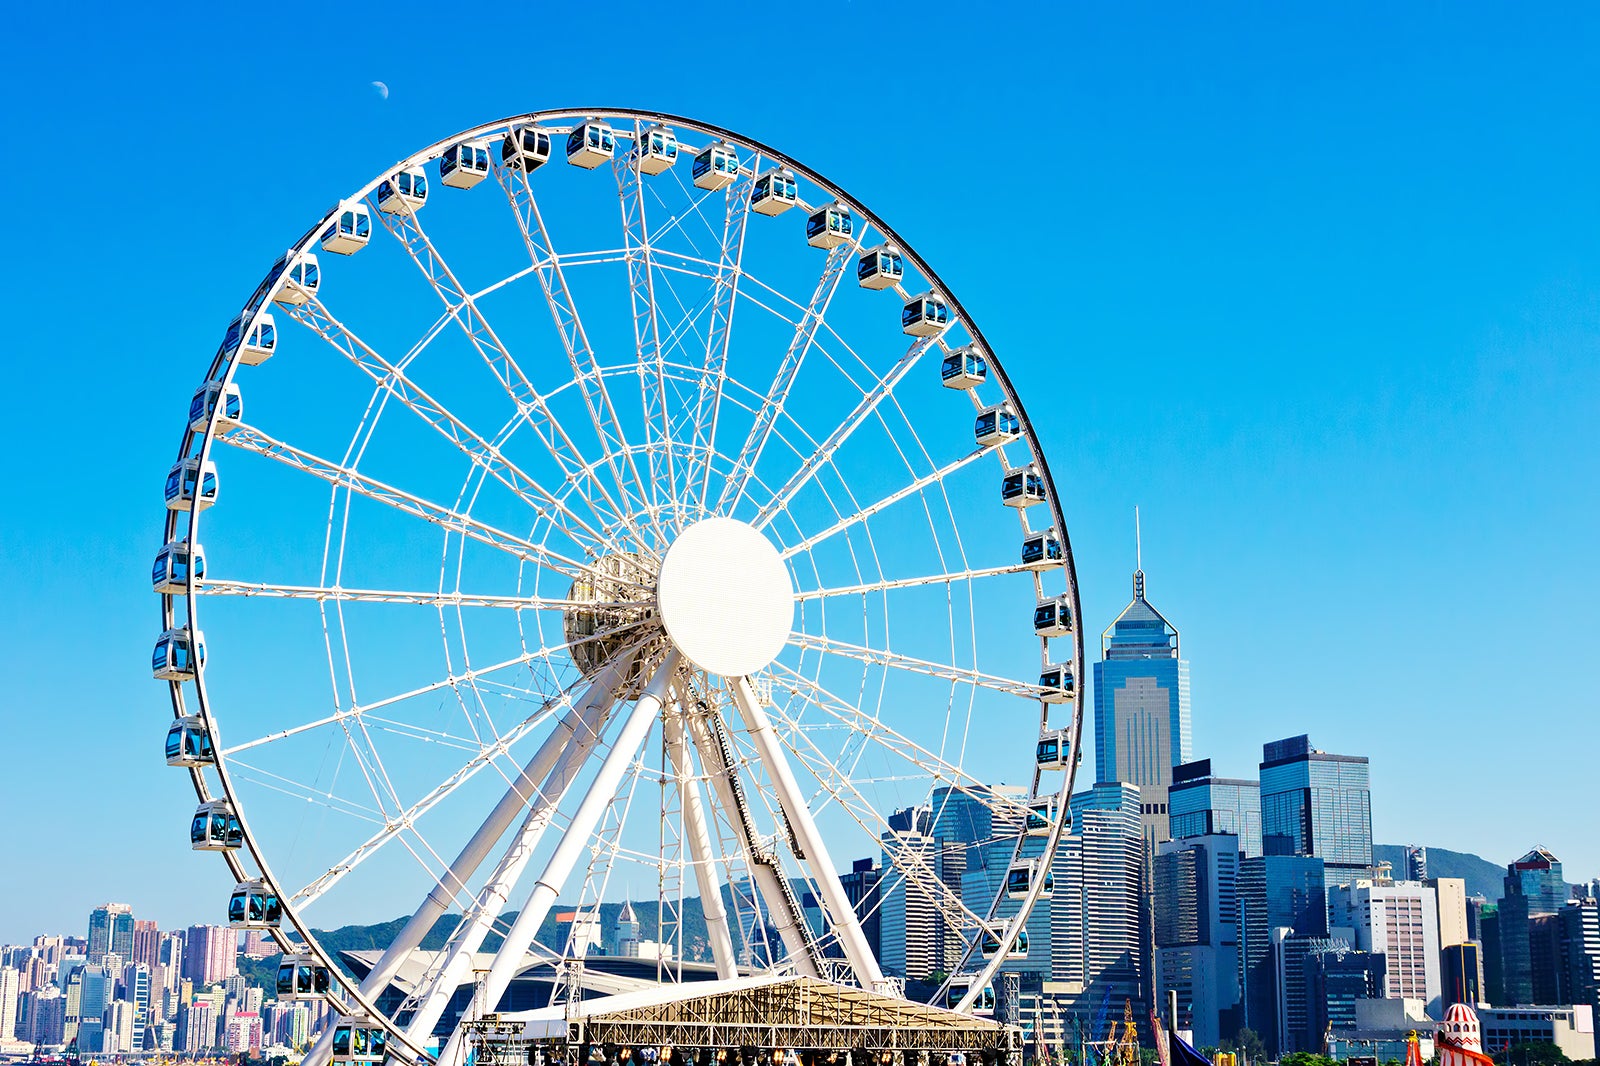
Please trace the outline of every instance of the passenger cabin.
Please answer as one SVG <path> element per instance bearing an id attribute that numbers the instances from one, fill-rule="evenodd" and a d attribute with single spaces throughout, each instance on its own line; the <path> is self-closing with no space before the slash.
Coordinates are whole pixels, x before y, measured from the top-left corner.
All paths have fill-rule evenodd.
<path id="1" fill-rule="evenodd" d="M 982 447 L 990 447 L 1011 442 L 1020 437 L 1020 421 L 1009 404 L 1000 404 L 982 409 L 976 417 L 974 424 L 974 432 L 976 444 Z"/>
<path id="2" fill-rule="evenodd" d="M 941 364 L 941 381 L 946 388 L 968 390 L 983 384 L 987 377 L 986 361 L 977 345 L 968 345 L 956 349 L 947 355 Z"/>
<path id="3" fill-rule="evenodd" d="M 798 204 L 798 187 L 794 175 L 786 169 L 773 169 L 759 176 L 752 187 L 750 203 L 753 210 L 767 216 L 778 216 Z"/>
<path id="4" fill-rule="evenodd" d="M 853 230 L 853 218 L 847 207 L 836 200 L 810 213 L 808 217 L 806 231 L 808 243 L 814 247 L 829 249 L 851 242 Z"/>
<path id="5" fill-rule="evenodd" d="M 1043 637 L 1056 637 L 1070 635 L 1073 630 L 1071 599 L 1069 595 L 1063 595 L 1039 601 L 1033 616 L 1033 624 L 1036 635 Z"/>
<path id="6" fill-rule="evenodd" d="M 901 318 L 902 333 L 921 338 L 933 338 L 944 332 L 951 324 L 951 313 L 948 304 L 932 290 L 912 298 L 903 306 Z"/>
<path id="7" fill-rule="evenodd" d="M 1045 570 L 1061 565 L 1065 559 L 1063 545 L 1051 529 L 1040 532 L 1027 534 L 1024 538 L 1021 553 L 1021 563 L 1030 569 Z"/>
<path id="8" fill-rule="evenodd" d="M 1041 690 L 1041 698 L 1047 703 L 1069 703 L 1075 698 L 1075 681 L 1071 664 L 1050 664 L 1040 673 L 1039 686 Z"/>
<path id="9" fill-rule="evenodd" d="M 643 174 L 658 175 L 671 168 L 678 158 L 679 144 L 673 132 L 665 127 L 655 126 L 641 132 L 633 152 L 637 167 Z"/>
<path id="10" fill-rule="evenodd" d="M 330 1058 L 335 1062 L 380 1063 L 386 1058 L 387 1031 L 364 1017 L 342 1018 L 334 1027 Z"/>
<path id="11" fill-rule="evenodd" d="M 418 166 L 402 170 L 380 183 L 376 192 L 376 200 L 380 211 L 393 215 L 410 215 L 425 205 L 428 194 L 428 185 L 425 171 Z"/>
<path id="12" fill-rule="evenodd" d="M 1044 502 L 1046 497 L 1044 480 L 1032 465 L 1007 470 L 1002 479 L 1002 502 L 1007 506 L 1023 508 Z"/>
<path id="13" fill-rule="evenodd" d="M 175 719 L 167 734 L 165 745 L 166 762 L 168 766 L 185 767 L 198 767 L 215 764 L 215 755 L 211 737 L 199 716 L 187 715 Z"/>
<path id="14" fill-rule="evenodd" d="M 326 251 L 343 255 L 350 255 L 366 246 L 371 236 L 371 216 L 365 205 L 354 201 L 347 201 L 340 204 L 324 229 L 320 237 L 321 247 Z"/>
<path id="15" fill-rule="evenodd" d="M 1055 822 L 1058 807 L 1055 796 L 1042 796 L 1030 800 L 1028 811 L 1025 817 L 1025 833 L 1031 836 L 1044 836 L 1049 834 Z"/>
<path id="16" fill-rule="evenodd" d="M 898 248 L 886 243 L 867 251 L 859 257 L 857 265 L 857 277 L 859 286 L 866 289 L 879 290 L 890 288 L 902 281 L 904 277 L 904 264 L 902 255 Z"/>
<path id="17" fill-rule="evenodd" d="M 259 365 L 271 357 L 276 347 L 275 321 L 270 313 L 259 313 L 252 325 L 249 314 L 242 316 L 231 325 L 224 339 L 223 346 L 228 358 L 249 366 Z"/>
<path id="18" fill-rule="evenodd" d="M 205 509 L 216 501 L 218 489 L 216 465 L 209 460 L 202 463 L 198 457 L 191 457 L 179 461 L 170 469 L 164 490 L 167 507 L 172 510 Z"/>
<path id="19" fill-rule="evenodd" d="M 946 990 L 945 1007 L 954 1010 L 971 987 L 974 978 L 968 977 L 952 977 Z M 995 1006 L 995 995 L 992 985 L 986 984 L 972 1003 L 971 1010 L 975 1015 L 993 1011 Z"/>
<path id="20" fill-rule="evenodd" d="M 195 678 L 197 667 L 203 667 L 205 660 L 203 633 L 184 627 L 165 630 L 156 643 L 152 655 L 152 669 L 154 678 L 160 680 L 190 681 Z"/>
<path id="21" fill-rule="evenodd" d="M 191 846 L 193 850 L 202 851 L 234 850 L 240 847 L 243 841 L 242 827 L 230 804 L 225 799 L 216 799 L 199 804 L 191 824 Z"/>
<path id="22" fill-rule="evenodd" d="M 231 929 L 263 930 L 276 928 L 281 924 L 282 911 L 278 895 L 269 885 L 259 880 L 249 880 L 238 883 L 230 897 L 228 912 L 228 924 Z"/>
<path id="23" fill-rule="evenodd" d="M 205 569 L 203 550 L 198 544 L 191 548 L 187 540 L 180 540 L 166 545 L 157 554 L 152 569 L 152 589 L 158 593 L 181 594 L 186 592 L 191 569 L 197 581 L 204 577 Z"/>
<path id="24" fill-rule="evenodd" d="M 503 140 L 501 148 L 502 164 L 511 169 L 519 169 L 530 173 L 547 163 L 551 156 L 551 139 L 548 131 L 532 125 L 513 128 Z"/>
<path id="25" fill-rule="evenodd" d="M 211 422 L 212 414 L 216 412 L 216 428 L 220 431 L 238 424 L 242 419 L 242 402 L 240 389 L 236 384 L 211 381 L 204 384 L 197 390 L 192 399 L 189 413 L 191 430 L 195 432 L 205 432 Z"/>
<path id="26" fill-rule="evenodd" d="M 314 297 L 320 287 L 320 271 L 316 255 L 308 252 L 300 254 L 283 274 L 282 284 L 273 300 L 281 305 L 291 307 L 304 305 Z"/>
<path id="27" fill-rule="evenodd" d="M 312 954 L 284 954 L 280 959 L 276 980 L 277 999 L 288 1001 L 304 998 L 318 997 L 327 993 L 332 985 L 330 970 Z"/>
<path id="28" fill-rule="evenodd" d="M 1000 947 L 1004 930 L 1001 925 L 986 927 L 981 934 L 980 953 L 984 959 L 992 959 L 1000 953 Z M 1026 929 L 1020 929 L 1011 947 L 1004 957 L 1011 959 L 1027 958 L 1028 949 L 1028 934 Z"/>
<path id="29" fill-rule="evenodd" d="M 566 156 L 569 163 L 587 169 L 593 169 L 612 159 L 615 153 L 615 135 L 613 129 L 603 122 L 591 119 L 580 124 L 569 132 L 566 144 Z"/>
<path id="30" fill-rule="evenodd" d="M 471 189 L 486 178 L 490 169 L 490 159 L 487 147 L 481 143 L 464 143 L 449 146 L 439 158 L 438 171 L 441 183 L 452 188 Z"/>
<path id="31" fill-rule="evenodd" d="M 1071 744 L 1070 733 L 1065 730 L 1047 730 L 1041 734 L 1036 747 L 1036 766 L 1042 770 L 1066 770 L 1071 764 Z"/>
<path id="32" fill-rule="evenodd" d="M 735 150 L 724 142 L 719 142 L 709 146 L 697 154 L 692 165 L 692 182 L 697 188 L 713 191 L 724 189 L 735 180 L 739 172 L 739 162 Z"/>
<path id="33" fill-rule="evenodd" d="M 1033 858 L 1012 864 L 1008 870 L 1006 882 L 1006 892 L 1009 899 L 1018 900 L 1025 898 L 1032 887 L 1035 879 L 1039 874 L 1039 862 Z M 1052 897 L 1054 884 L 1053 873 L 1048 867 L 1043 867 L 1043 883 L 1039 898 L 1047 899 Z"/>

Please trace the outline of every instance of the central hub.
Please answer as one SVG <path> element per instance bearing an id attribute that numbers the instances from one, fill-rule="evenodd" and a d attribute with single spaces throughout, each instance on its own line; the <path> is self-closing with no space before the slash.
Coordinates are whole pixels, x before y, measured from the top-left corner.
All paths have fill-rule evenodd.
<path id="1" fill-rule="evenodd" d="M 669 638 L 684 656 L 706 672 L 727 677 L 750 675 L 769 665 L 781 651 L 791 631 L 794 609 L 794 590 L 787 568 L 772 542 L 750 525 L 731 519 L 714 516 L 688 527 L 672 542 L 660 567 L 657 589 L 658 614 Z"/>

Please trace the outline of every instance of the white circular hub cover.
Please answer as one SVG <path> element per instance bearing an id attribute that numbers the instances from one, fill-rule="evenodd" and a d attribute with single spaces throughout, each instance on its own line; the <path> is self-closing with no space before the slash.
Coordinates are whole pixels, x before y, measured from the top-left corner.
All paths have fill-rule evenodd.
<path id="1" fill-rule="evenodd" d="M 700 669 L 722 676 L 742 676 L 761 670 L 774 660 L 790 635 L 794 609 L 793 585 L 783 559 L 765 536 L 746 523 L 714 516 L 686 528 L 670 546 L 659 570 L 657 601 L 662 623 L 673 644 Z"/>

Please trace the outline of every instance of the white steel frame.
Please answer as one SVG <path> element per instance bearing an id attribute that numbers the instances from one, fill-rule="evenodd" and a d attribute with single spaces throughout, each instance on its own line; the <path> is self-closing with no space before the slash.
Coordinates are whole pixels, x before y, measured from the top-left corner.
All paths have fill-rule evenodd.
<path id="1" fill-rule="evenodd" d="M 370 215 L 396 240 L 443 308 L 431 329 L 405 354 L 385 356 L 330 310 L 327 290 L 279 312 L 364 375 L 374 389 L 368 413 L 343 458 L 325 457 L 247 422 L 185 426 L 177 458 L 210 462 L 219 443 L 325 482 L 330 493 L 328 551 L 316 585 L 190 575 L 182 593 L 162 593 L 162 629 L 199 625 L 202 596 L 316 601 L 323 620 L 336 696 L 333 713 L 224 747 L 203 667 L 168 685 L 174 716 L 196 716 L 214 739 L 215 764 L 189 768 L 198 800 L 228 799 L 245 829 L 243 849 L 223 853 L 232 879 L 261 879 L 284 901 L 280 944 L 330 966 L 336 1013 L 371 1018 L 391 1033 L 391 1056 L 425 1063 L 428 1035 L 554 823 L 564 827 L 487 973 L 485 1002 L 493 1004 L 523 966 L 539 925 L 592 842 L 606 835 L 618 857 L 624 796 L 644 773 L 641 751 L 659 723 L 664 756 L 653 774 L 675 793 L 686 859 L 703 902 L 718 977 L 735 980 L 742 972 L 717 878 L 749 877 L 782 941 L 785 967 L 816 977 L 826 960 L 793 895 L 784 863 L 800 866 L 815 887 L 854 984 L 888 990 L 813 817 L 818 803 L 837 803 L 869 832 L 885 825 L 856 772 L 867 744 L 962 792 L 985 795 L 945 745 L 903 736 L 880 720 L 868 691 L 833 693 L 820 667 L 779 664 L 761 679 L 848 733 L 842 752 L 825 752 L 786 706 L 768 706 L 752 677 L 712 679 L 688 669 L 653 626 L 648 580 L 611 577 L 620 594 L 595 602 L 528 591 L 506 594 L 347 587 L 342 577 L 350 504 L 357 499 L 436 526 L 449 544 L 471 542 L 514 557 L 527 572 L 573 582 L 602 574 L 597 558 L 626 549 L 651 568 L 689 522 L 742 510 L 776 542 L 800 580 L 793 647 L 805 662 L 842 661 L 1036 705 L 1040 730 L 1067 728 L 1075 751 L 1082 740 L 1081 702 L 1051 712 L 1037 685 L 956 660 L 944 663 L 807 630 L 806 616 L 825 602 L 931 587 L 956 597 L 1016 574 L 1032 586 L 1010 609 L 1026 615 L 1038 598 L 1065 593 L 1081 619 L 1067 526 L 1045 455 L 995 350 L 931 268 L 882 220 L 822 176 L 767 146 L 703 122 L 648 111 L 536 112 L 466 130 L 401 161 L 340 203 L 369 200 L 388 175 L 433 161 L 455 144 L 489 142 L 516 126 L 540 124 L 555 140 L 597 113 L 616 129 L 621 247 L 561 252 L 536 196 L 540 172 L 492 167 L 528 259 L 510 276 L 474 290 L 445 258 L 418 212 Z M 860 535 L 871 545 L 870 520 L 901 503 L 948 497 L 960 474 L 993 453 L 1000 471 L 1010 467 L 1005 447 L 963 449 L 936 462 L 914 428 L 903 434 L 911 481 L 860 502 L 835 462 L 856 432 L 906 416 L 900 389 L 910 374 L 957 346 L 943 337 L 916 338 L 881 372 L 828 323 L 829 308 L 874 229 L 949 306 L 954 324 L 988 354 L 989 378 L 970 407 L 1009 403 L 1023 424 L 1017 443 L 1047 485 L 1044 522 L 1018 509 L 1019 535 L 1053 527 L 1067 552 L 1062 566 L 1040 571 L 1011 560 L 979 568 L 960 556 L 933 573 L 889 578 L 877 564 L 842 584 L 825 584 L 814 553 Z M 557 615 L 581 607 L 631 619 L 589 638 L 526 640 L 521 655 L 489 665 L 453 664 L 446 680 L 374 700 L 341 695 L 339 651 L 349 660 L 346 604 L 412 604 L 458 615 L 467 608 Z M 339 729 L 371 790 L 377 831 L 298 890 L 280 882 L 248 817 L 244 753 L 316 729 Z M 482 732 L 463 701 L 472 737 L 438 735 L 470 756 L 430 791 L 407 804 L 392 783 L 371 734 L 388 708 L 428 692 L 480 695 L 510 670 L 540 669 L 602 639 L 625 645 L 594 675 L 556 687 L 551 673 L 531 713 L 513 727 Z M 317 941 L 303 913 L 369 857 L 397 839 L 429 870 L 434 883 L 402 931 L 363 982 L 351 981 Z M 756 174 L 776 165 L 801 180 L 800 217 L 835 199 L 856 218 L 854 239 L 827 252 L 808 299 L 788 297 L 746 269 L 750 187 Z M 457 502 L 438 502 L 361 470 L 379 416 L 389 404 L 417 418 L 472 465 Z M 651 213 L 653 185 L 627 158 L 635 137 L 658 123 L 674 128 L 688 160 L 696 137 L 730 143 L 742 156 L 738 179 L 722 192 L 702 193 L 677 177 L 690 209 L 661 221 Z M 517 414 L 493 432 L 476 429 L 412 376 L 415 358 L 442 333 L 461 334 Z M 495 292 L 530 275 L 545 303 L 569 372 L 566 381 L 541 391 L 484 312 Z M 623 367 L 597 355 L 566 274 L 589 265 L 618 263 L 627 270 L 634 352 Z M 1042 891 L 1041 878 L 1005 925 L 998 957 L 978 966 L 978 931 L 994 920 L 1004 889 L 986 910 L 966 907 L 918 860 L 898 872 L 932 892 L 961 935 L 965 1011 L 995 974 Z M 416 821 L 484 768 L 507 775 L 507 790 L 450 863 L 416 833 Z M 792 322 L 790 343 L 768 385 L 754 389 L 729 372 L 738 307 Z M 811 435 L 792 409 L 791 392 L 806 366 L 823 359 L 861 395 L 847 415 L 824 434 Z M 457 906 L 465 918 L 400 1017 L 378 1011 L 375 1000 L 436 920 Z M 1039 865 L 1047 867 L 1066 828 L 1076 761 L 1063 773 L 1032 769 L 1029 795 L 1059 797 Z M 535 517 L 534 533 L 521 535 L 471 513 L 490 483 L 521 501 Z M 804 494 L 820 494 L 836 514 L 823 528 L 788 530 L 781 521 Z M 200 543 L 201 510 L 166 512 L 164 542 Z M 241 314 L 248 330 L 286 285 L 287 271 L 262 283 Z M 668 245 L 697 219 L 711 231 L 714 258 Z M 612 394 L 632 377 L 640 393 L 642 434 L 631 444 L 626 407 Z M 516 433 L 539 441 L 545 476 L 514 459 L 508 444 Z M 205 380 L 232 386 L 243 364 L 224 348 L 214 357 Z M 674 279 L 710 280 L 704 307 L 685 307 Z M 542 733 L 542 743 L 520 768 L 501 769 L 514 744 Z M 729 415 L 750 415 L 736 452 L 719 453 Z M 761 461 L 777 446 L 800 464 L 764 479 Z M 1083 692 L 1084 638 L 1074 630 L 1069 660 Z M 292 246 L 290 257 L 314 251 L 325 217 Z M 894 316 L 911 291 L 896 284 L 883 312 Z M 787 828 L 787 846 L 760 833 L 761 820 Z M 563 800 L 589 774 L 574 810 L 562 816 Z M 451 1063 L 463 1039 L 458 1028 L 440 1058 Z M 306 1062 L 321 1066 L 331 1025 Z M 1039 639 L 1040 665 L 1064 658 Z M 473 879 L 500 845 L 489 874 Z M 796 766 L 821 786 L 810 792 Z M 668 325 L 671 300 L 683 317 Z"/>

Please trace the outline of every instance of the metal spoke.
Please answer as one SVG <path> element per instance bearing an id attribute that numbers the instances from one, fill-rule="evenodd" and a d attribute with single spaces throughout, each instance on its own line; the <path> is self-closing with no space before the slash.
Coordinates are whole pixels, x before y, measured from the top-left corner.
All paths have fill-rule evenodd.
<path id="1" fill-rule="evenodd" d="M 258 428 L 240 423 L 217 437 L 222 442 L 285 464 L 313 475 L 337 487 L 349 490 L 376 501 L 572 578 L 582 573 L 595 571 L 593 567 L 549 550 L 543 546 L 488 525 L 467 515 L 424 499 L 357 472 L 343 465 L 275 439 Z"/>
<path id="2" fill-rule="evenodd" d="M 563 610 L 579 607 L 587 609 L 624 609 L 650 606 L 652 600 L 639 600 L 596 602 L 544 597 L 476 595 L 448 591 L 422 592 L 342 588 L 337 586 L 299 586 L 258 582 L 232 581 L 224 579 L 206 579 L 197 583 L 197 591 L 205 595 L 224 596 L 256 596 L 323 601 L 404 603 L 440 607 L 487 607 L 516 610 Z"/>
<path id="3" fill-rule="evenodd" d="M 911 344 L 905 354 L 860 402 L 856 407 L 766 505 L 760 509 L 752 523 L 758 529 L 763 528 L 790 504 L 795 496 L 833 456 L 857 428 L 868 418 L 914 366 L 933 343 L 930 339 L 918 339 Z"/>
<path id="4" fill-rule="evenodd" d="M 462 453 L 529 505 L 542 518 L 551 519 L 557 514 L 588 536 L 582 540 L 565 524 L 558 525 L 567 536 L 591 549 L 605 542 L 607 538 L 503 454 L 498 446 L 482 437 L 410 379 L 401 367 L 389 361 L 333 316 L 319 300 L 312 299 L 291 314 L 370 377 L 372 381 L 423 420 Z M 574 478 L 587 468 L 572 469 L 570 459 L 551 446 L 551 454 L 561 466 L 564 478 Z M 535 427 L 534 433 L 549 446 L 551 441 Z M 587 478 L 572 483 L 580 487 Z"/>
<path id="5" fill-rule="evenodd" d="M 788 642 L 793 647 L 836 655 L 873 665 L 883 666 L 986 689 L 1031 700 L 1041 699 L 1046 690 L 1037 685 L 1032 685 L 975 670 L 937 663 L 883 650 L 869 648 L 824 637 L 794 632 Z"/>
<path id="6" fill-rule="evenodd" d="M 781 553 L 786 558 L 807 550 L 830 537 L 870 518 L 906 498 L 940 482 L 985 454 L 990 449 L 978 448 L 966 455 L 914 481 L 900 490 L 864 507 L 823 530 L 790 547 L 785 548 Z"/>
<path id="7" fill-rule="evenodd" d="M 669 539 L 645 500 L 645 487 L 633 459 L 586 332 L 569 289 L 559 255 L 554 250 L 527 171 L 519 169 L 513 172 L 498 164 L 492 170 L 507 197 L 574 376 L 580 387 L 606 462 L 623 497 L 638 499 L 659 539 L 657 546 L 663 546 Z M 628 515 L 623 515 L 642 550 L 649 545 Z"/>
<path id="8" fill-rule="evenodd" d="M 396 215 L 375 211 L 383 226 L 399 241 L 444 305 L 451 319 L 455 321 L 539 438 L 568 477 L 588 467 L 572 439 L 482 313 L 473 294 L 468 292 L 423 230 L 416 213 Z M 619 523 L 629 524 L 629 517 L 597 480 L 594 485 Z"/>
<path id="9" fill-rule="evenodd" d="M 797 601 L 817 600 L 833 597 L 868 594 L 899 589 L 951 584 L 971 581 L 992 576 L 1034 572 L 1033 567 L 1020 563 L 999 566 L 897 579 L 885 579 L 848 586 L 799 591 L 794 596 Z"/>

